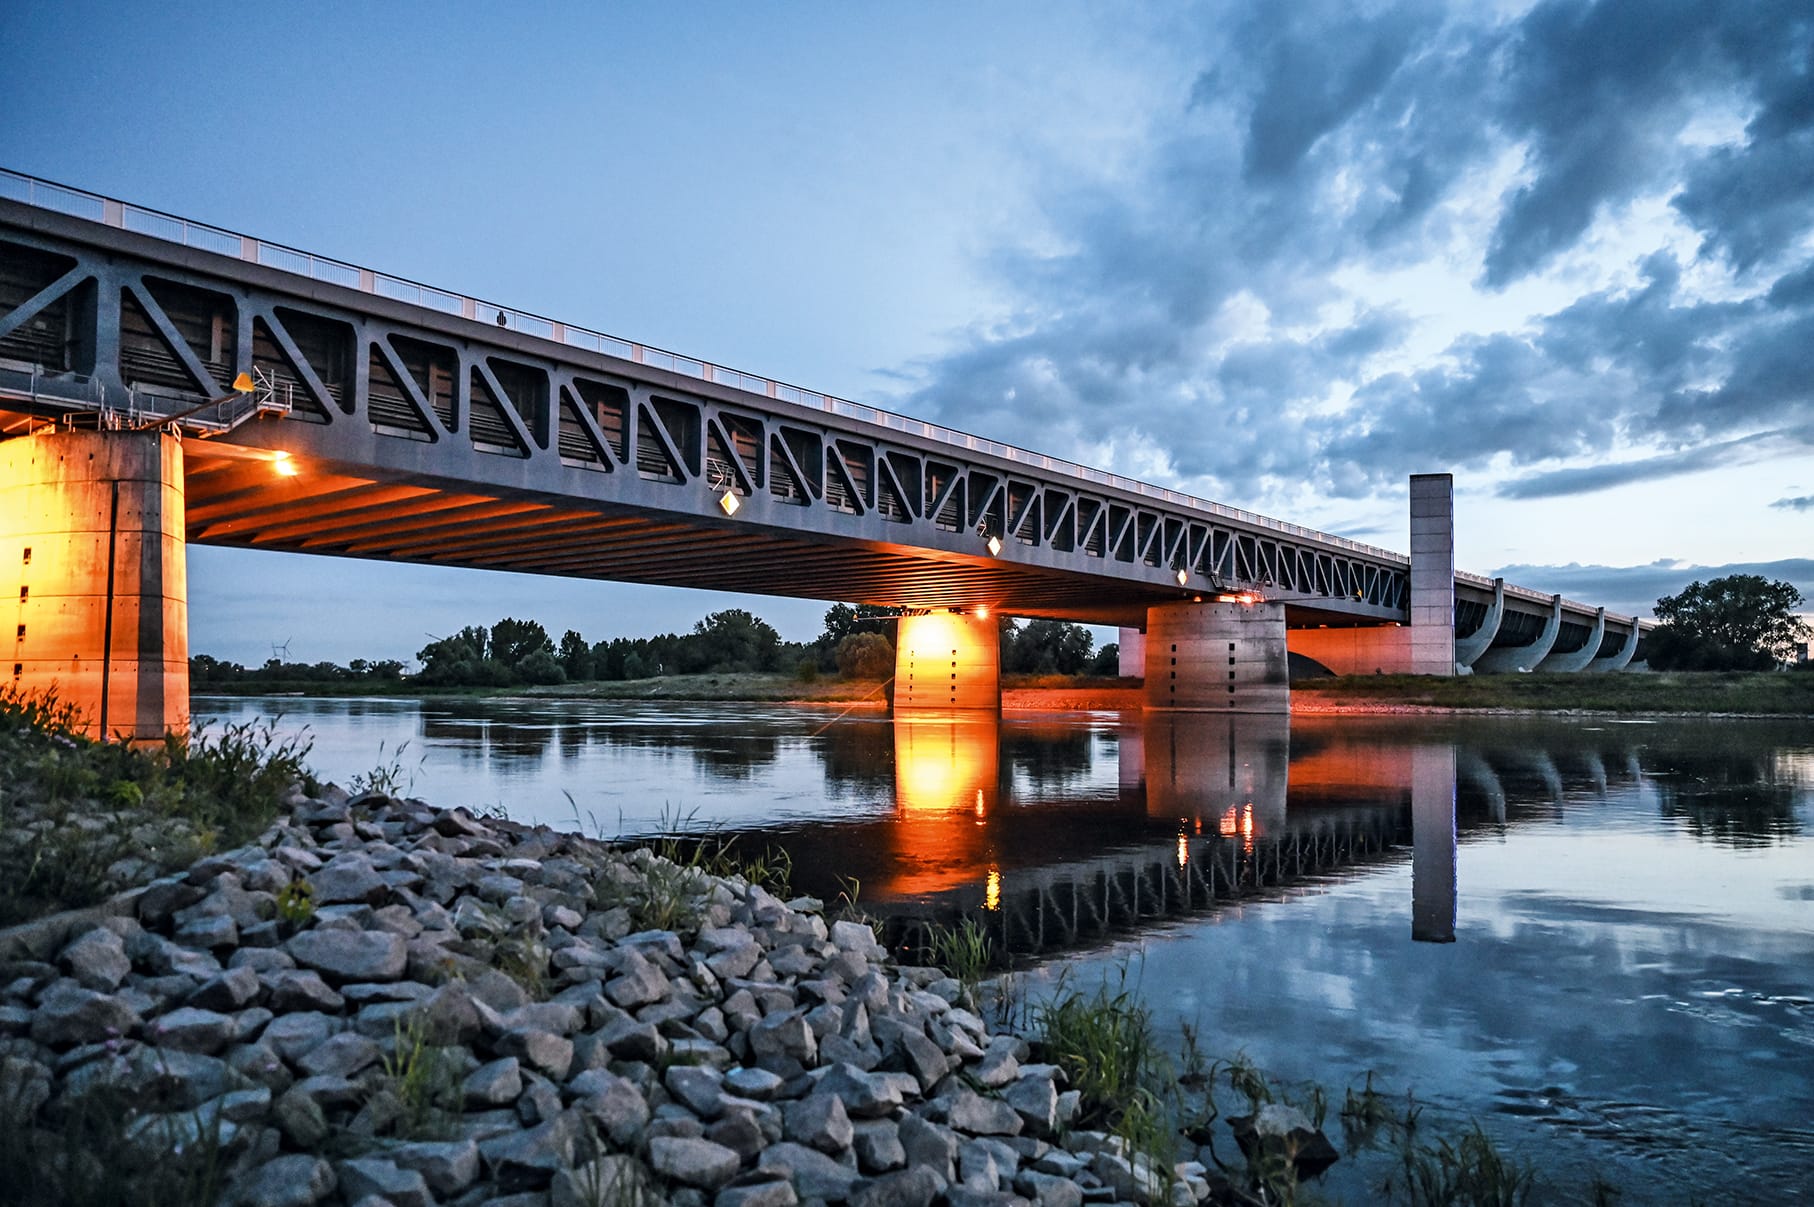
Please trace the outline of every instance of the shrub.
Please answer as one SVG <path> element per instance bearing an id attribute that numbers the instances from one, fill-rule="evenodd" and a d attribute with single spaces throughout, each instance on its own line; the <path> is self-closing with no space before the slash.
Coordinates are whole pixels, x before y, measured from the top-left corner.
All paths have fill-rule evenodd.
<path id="1" fill-rule="evenodd" d="M 853 634 L 842 639 L 836 648 L 835 658 L 839 672 L 848 679 L 885 680 L 894 673 L 895 651 L 886 637 L 878 633 L 863 632 Z"/>

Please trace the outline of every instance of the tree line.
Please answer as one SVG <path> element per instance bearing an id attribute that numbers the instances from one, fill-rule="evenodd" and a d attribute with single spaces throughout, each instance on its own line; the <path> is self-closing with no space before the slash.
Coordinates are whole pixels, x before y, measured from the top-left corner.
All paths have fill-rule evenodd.
<path id="1" fill-rule="evenodd" d="M 491 626 L 473 625 L 427 644 L 416 655 L 422 667 L 414 682 L 451 686 L 510 686 L 726 672 L 791 672 L 805 682 L 833 672 L 849 679 L 885 679 L 893 673 L 897 609 L 838 603 L 825 612 L 823 631 L 809 643 L 784 642 L 771 625 L 741 608 L 715 612 L 698 621 L 690 632 L 590 641 L 571 628 L 556 642 L 539 622 L 506 617 Z M 1750 574 L 1693 582 L 1678 595 L 1659 597 L 1654 611 L 1661 623 L 1646 640 L 1648 665 L 1655 670 L 1764 670 L 1783 664 L 1814 665 L 1800 659 L 1814 632 L 1795 612 L 1806 600 L 1792 584 Z M 1118 672 L 1118 647 L 1112 642 L 1096 650 L 1091 633 L 1081 625 L 1052 620 L 1019 621 L 1001 618 L 1001 667 L 1007 674 L 1115 676 Z M 190 658 L 191 685 L 198 687 L 267 683 L 302 684 L 402 682 L 406 664 L 393 660 L 295 664 L 274 657 L 256 669 L 200 654 Z"/>
<path id="2" fill-rule="evenodd" d="M 421 667 L 411 681 L 432 686 L 520 686 L 707 673 L 790 672 L 805 682 L 833 672 L 848 679 L 882 680 L 893 674 L 897 609 L 839 603 L 826 611 L 823 630 L 812 642 L 786 642 L 769 623 L 741 608 L 714 612 L 697 621 L 690 632 L 590 641 L 577 630 L 567 629 L 558 641 L 537 621 L 506 617 L 489 626 L 472 625 L 425 645 L 416 655 Z M 1093 636 L 1083 625 L 1039 619 L 1023 625 L 1005 616 L 1001 621 L 1002 668 L 1006 673 L 1116 675 L 1119 650 L 1114 643 L 1095 650 Z M 191 685 L 402 681 L 405 665 L 397 661 L 296 664 L 274 658 L 253 670 L 202 654 L 190 658 Z"/>

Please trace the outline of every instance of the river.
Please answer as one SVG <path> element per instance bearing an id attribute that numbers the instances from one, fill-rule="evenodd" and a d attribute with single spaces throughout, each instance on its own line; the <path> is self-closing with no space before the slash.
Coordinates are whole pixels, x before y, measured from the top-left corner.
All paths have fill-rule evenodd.
<path id="1" fill-rule="evenodd" d="M 790 851 L 796 888 L 830 899 L 856 882 L 862 905 L 902 920 L 976 918 L 1015 959 L 1031 992 L 1060 974 L 1079 985 L 1108 975 L 1136 988 L 1173 1046 L 1192 1028 L 1209 1056 L 1245 1055 L 1281 1082 L 1320 1081 L 1336 1100 L 1367 1077 L 1395 1095 L 1411 1089 L 1439 1131 L 1478 1122 L 1509 1152 L 1540 1165 L 1547 1196 L 1603 1176 L 1632 1202 L 1814 1201 L 1814 726 L 1799 722 L 1697 720 L 1171 717 L 1102 713 L 896 722 L 874 712 L 738 704 L 700 705 L 534 700 L 322 700 L 197 697 L 195 715 L 230 723 L 265 717 L 312 738 L 311 766 L 341 784 L 376 773 L 410 795 L 613 838 L 712 828 Z M 1337 1164 L 1325 1192 L 1358 1203 L 1383 1167 L 1379 1158 Z"/>

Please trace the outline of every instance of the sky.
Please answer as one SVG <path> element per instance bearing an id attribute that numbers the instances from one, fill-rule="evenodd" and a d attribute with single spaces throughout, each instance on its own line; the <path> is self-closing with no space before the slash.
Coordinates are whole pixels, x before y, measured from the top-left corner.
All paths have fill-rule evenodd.
<path id="1" fill-rule="evenodd" d="M 1637 615 L 1694 579 L 1756 572 L 1814 594 L 1814 4 L 1807 0 L 1610 0 L 1536 3 L 1030 3 L 874 5 L 114 4 L 6 0 L 0 166 L 1116 471 L 1371 543 L 1406 549 L 1408 474 L 1455 473 L 1457 566 Z M 816 636 L 825 603 L 191 547 L 191 649 L 241 661 L 411 657 L 430 637 L 511 614 L 598 638 L 682 630 L 714 609 L 748 607 L 795 641 Z"/>

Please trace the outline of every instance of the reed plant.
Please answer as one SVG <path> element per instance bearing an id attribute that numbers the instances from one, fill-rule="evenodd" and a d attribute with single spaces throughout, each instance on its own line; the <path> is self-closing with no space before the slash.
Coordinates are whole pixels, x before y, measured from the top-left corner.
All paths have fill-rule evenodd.
<path id="1" fill-rule="evenodd" d="M 1057 993 L 1030 1009 L 1034 1043 L 1041 1058 L 1060 1067 L 1070 1086 L 1081 1094 L 1076 1125 L 1110 1131 L 1165 1166 L 1174 1145 L 1175 1119 L 1168 1100 L 1174 1097 L 1178 1077 L 1153 1028 L 1150 1010 L 1126 983 L 1125 972 L 1113 986 L 1106 979 L 1089 993 L 1061 985 Z"/>

